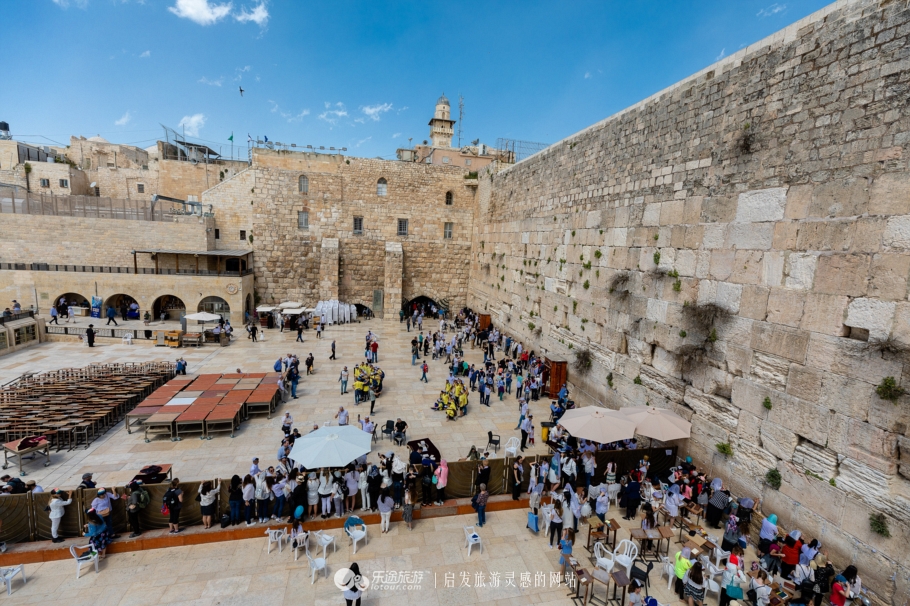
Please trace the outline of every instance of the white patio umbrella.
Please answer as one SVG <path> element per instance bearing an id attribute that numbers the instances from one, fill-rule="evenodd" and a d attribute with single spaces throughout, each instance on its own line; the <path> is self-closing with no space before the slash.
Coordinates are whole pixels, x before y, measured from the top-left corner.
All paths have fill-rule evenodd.
<path id="1" fill-rule="evenodd" d="M 323 427 L 296 440 L 289 456 L 292 461 L 309 469 L 333 467 L 342 467 L 353 461 L 359 457 L 370 452 L 372 436 L 357 427 L 348 425 Z"/>
<path id="2" fill-rule="evenodd" d="M 572 436 L 589 440 L 599 443 L 607 443 L 632 438 L 635 432 L 635 424 L 623 415 L 615 411 L 594 406 L 572 409 L 564 413 L 559 422 Z"/>
<path id="3" fill-rule="evenodd" d="M 667 441 L 686 438 L 690 438 L 691 423 L 670 410 L 648 406 L 622 407 L 619 412 L 635 423 L 635 433 L 642 436 L 663 441 Z"/>
<path id="4" fill-rule="evenodd" d="M 279 309 L 285 309 L 298 308 L 302 306 L 302 304 L 298 302 L 284 302 L 279 305 Z"/>
<path id="5" fill-rule="evenodd" d="M 185 316 L 186 320 L 191 321 L 213 322 L 221 320 L 221 316 L 207 312 L 196 312 L 198 313 L 189 314 Z"/>

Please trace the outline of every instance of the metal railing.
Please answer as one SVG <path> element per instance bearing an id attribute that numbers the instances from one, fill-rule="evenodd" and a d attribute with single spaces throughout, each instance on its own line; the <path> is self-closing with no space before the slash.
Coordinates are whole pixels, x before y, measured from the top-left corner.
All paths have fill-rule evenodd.
<path id="1" fill-rule="evenodd" d="M 22 214 L 148 221 L 170 221 L 174 216 L 187 215 L 182 206 L 171 202 L 161 201 L 154 203 L 149 201 L 78 195 L 55 195 L 51 193 L 43 193 L 29 192 L 20 187 L 0 186 L 0 214 Z"/>
<path id="2" fill-rule="evenodd" d="M 28 311 L 23 311 L 17 312 L 9 316 L 5 316 L 0 313 L 0 325 L 17 320 L 27 318 L 34 318 L 34 312 L 30 310 Z"/>
<path id="3" fill-rule="evenodd" d="M 251 275 L 254 271 L 249 268 L 242 270 L 223 270 L 219 272 L 212 270 L 205 270 L 162 268 L 158 269 L 141 267 L 136 269 L 129 267 L 83 265 L 70 265 L 39 263 L 0 263 L 0 270 L 39 271 L 53 271 L 91 273 L 162 275 L 212 276 L 237 277 Z"/>

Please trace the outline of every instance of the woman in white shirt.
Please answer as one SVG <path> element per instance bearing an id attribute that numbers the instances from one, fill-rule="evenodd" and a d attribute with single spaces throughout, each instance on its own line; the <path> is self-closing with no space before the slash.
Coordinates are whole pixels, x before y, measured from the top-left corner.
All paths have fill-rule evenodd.
<path id="1" fill-rule="evenodd" d="M 602 522 L 605 522 L 605 515 L 609 512 L 610 499 L 606 487 L 601 486 L 599 495 L 596 500 L 595 509 L 595 513 Z"/>
<path id="2" fill-rule="evenodd" d="M 310 472 L 306 483 L 307 491 L 307 502 L 309 510 L 309 516 L 313 518 L 316 516 L 319 502 L 319 496 L 318 489 L 320 484 L 315 472 Z"/>
<path id="3" fill-rule="evenodd" d="M 669 487 L 669 490 L 664 503 L 664 506 L 667 511 L 670 518 L 669 523 L 671 527 L 674 525 L 676 520 L 679 516 L 679 508 L 682 504 L 683 500 L 680 494 L 680 488 L 678 484 L 674 484 Z"/>
<path id="4" fill-rule="evenodd" d="M 566 482 L 570 483 L 574 486 L 576 481 L 577 467 L 574 457 L 568 455 L 563 462 L 562 474 Z"/>
<path id="5" fill-rule="evenodd" d="M 550 512 L 549 539 L 549 545 L 550 549 L 554 549 L 554 536 L 557 542 L 560 540 L 562 534 L 563 520 L 560 514 L 563 510 L 561 502 L 557 500 Z"/>
<path id="6" fill-rule="evenodd" d="M 252 520 L 255 502 L 255 494 L 256 486 L 255 481 L 251 475 L 247 474 L 244 478 L 242 484 L 242 497 L 245 508 L 245 513 L 246 525 L 249 526 L 253 524 Z"/>
<path id="7" fill-rule="evenodd" d="M 58 537 L 58 532 L 62 517 L 64 516 L 64 508 L 72 503 L 71 497 L 64 501 L 63 498 L 67 495 L 58 489 L 54 489 L 51 493 L 51 498 L 48 504 L 50 511 L 49 516 L 51 523 L 52 542 L 57 543 L 65 541 L 62 537 Z"/>
<path id="8" fill-rule="evenodd" d="M 331 514 L 332 508 L 332 482 L 327 472 L 323 471 L 319 479 L 318 493 L 320 497 L 322 510 L 321 518 L 324 519 L 328 518 Z"/>
<path id="9" fill-rule="evenodd" d="M 370 507 L 370 500 L 368 490 L 368 475 L 366 471 L 370 466 L 368 462 L 363 466 L 358 468 L 358 486 L 361 496 L 362 511 L 367 511 Z"/>

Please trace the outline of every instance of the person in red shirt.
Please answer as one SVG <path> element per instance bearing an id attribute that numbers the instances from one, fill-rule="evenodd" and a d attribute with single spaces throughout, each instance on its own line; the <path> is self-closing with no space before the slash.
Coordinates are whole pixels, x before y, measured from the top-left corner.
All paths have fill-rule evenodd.
<path id="1" fill-rule="evenodd" d="M 377 341 L 373 341 L 369 346 L 372 353 L 372 360 L 373 364 L 378 363 L 378 348 L 379 346 Z"/>
<path id="2" fill-rule="evenodd" d="M 845 606 L 848 594 L 848 585 L 845 578 L 841 575 L 837 575 L 833 584 L 829 599 L 832 606 Z"/>
<path id="3" fill-rule="evenodd" d="M 789 578 L 791 574 L 799 563 L 800 552 L 803 544 L 801 540 L 799 531 L 793 531 L 787 536 L 781 549 L 781 561 L 782 577 Z"/>

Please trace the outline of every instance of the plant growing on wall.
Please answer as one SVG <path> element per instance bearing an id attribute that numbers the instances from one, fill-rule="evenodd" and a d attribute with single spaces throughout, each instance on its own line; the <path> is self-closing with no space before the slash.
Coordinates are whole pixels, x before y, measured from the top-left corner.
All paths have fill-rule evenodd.
<path id="1" fill-rule="evenodd" d="M 893 376 L 889 376 L 884 378 L 880 384 L 876 388 L 876 392 L 879 397 L 884 400 L 888 400 L 893 403 L 907 392 L 903 388 L 899 386 Z"/>
<path id="2" fill-rule="evenodd" d="M 607 383 L 610 388 L 614 387 L 613 386 L 613 374 L 614 373 L 610 372 L 607 377 Z"/>
<path id="3" fill-rule="evenodd" d="M 887 520 L 883 513 L 874 513 L 869 516 L 870 529 L 877 534 L 886 538 L 891 538 Z"/>
<path id="4" fill-rule="evenodd" d="M 743 131 L 740 136 L 738 143 L 738 149 L 741 154 L 752 154 L 755 141 L 755 136 L 751 123 L 745 123 L 743 127 Z"/>
<path id="5" fill-rule="evenodd" d="M 528 325 L 529 330 L 533 331 L 535 328 L 535 324 L 531 322 L 529 322 Z"/>
<path id="6" fill-rule="evenodd" d="M 660 261 L 661 255 L 659 251 L 658 251 L 653 254 L 653 261 L 655 265 L 659 265 Z"/>
<path id="7" fill-rule="evenodd" d="M 733 451 L 732 446 L 728 443 L 717 443 L 716 448 L 718 452 L 726 456 L 733 456 Z"/>
<path id="8" fill-rule="evenodd" d="M 681 280 L 677 279 L 673 282 L 673 283 L 672 287 L 675 292 L 680 292 L 681 290 Z"/>
<path id="9" fill-rule="evenodd" d="M 589 280 L 585 280 L 584 284 L 583 282 L 583 287 L 585 290 L 589 289 L 590 285 L 590 284 Z"/>
<path id="10" fill-rule="evenodd" d="M 573 300 L 572 304 L 573 310 L 573 314 L 576 312 L 577 308 L 577 300 Z"/>
<path id="11" fill-rule="evenodd" d="M 772 403 L 769 397 L 765 397 L 763 401 L 763 407 L 768 410 L 772 410 Z"/>
<path id="12" fill-rule="evenodd" d="M 633 382 L 637 385 L 642 385 L 642 381 L 640 375 L 637 375 L 633 380 Z"/>
<path id="13" fill-rule="evenodd" d="M 575 360 L 573 366 L 574 370 L 581 375 L 587 375 L 593 364 L 593 355 L 589 348 L 582 348 L 575 352 Z"/>
<path id="14" fill-rule="evenodd" d="M 686 338 L 687 334 L 688 333 L 684 330 L 680 330 L 682 331 L 679 331 L 679 336 L 682 338 Z"/>
<path id="15" fill-rule="evenodd" d="M 253 234 L 249 234 L 248 237 L 249 242 L 252 244 L 254 240 L 254 238 Z"/>
<path id="16" fill-rule="evenodd" d="M 629 283 L 631 275 L 628 271 L 620 271 L 613 275 L 608 285 L 608 289 L 610 293 L 628 294 L 629 290 Z"/>
<path id="17" fill-rule="evenodd" d="M 596 259 L 600 259 L 602 256 L 602 254 L 600 250 L 595 250 L 594 255 L 594 256 Z"/>
<path id="18" fill-rule="evenodd" d="M 781 488 L 782 478 L 780 473 L 776 468 L 772 468 L 767 471 L 765 476 L 765 480 L 768 485 L 777 490 Z"/>

